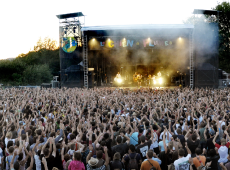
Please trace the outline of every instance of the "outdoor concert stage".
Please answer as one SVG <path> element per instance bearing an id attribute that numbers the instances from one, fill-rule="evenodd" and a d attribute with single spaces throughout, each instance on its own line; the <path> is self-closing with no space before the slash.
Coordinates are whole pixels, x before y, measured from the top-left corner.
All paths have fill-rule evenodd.
<path id="1" fill-rule="evenodd" d="M 61 86 L 70 87 L 87 87 L 91 88 L 97 86 L 104 86 L 105 84 L 111 86 L 136 87 L 136 83 L 133 78 L 134 73 L 137 72 L 143 76 L 142 82 L 141 86 L 147 86 L 148 75 L 156 76 L 160 70 L 163 82 L 161 86 L 169 87 L 181 86 L 200 87 L 217 87 L 218 55 L 217 51 L 216 34 L 211 36 L 206 34 L 210 32 L 214 34 L 218 30 L 214 24 L 209 24 L 206 29 L 192 26 L 194 25 L 177 24 L 179 25 L 139 25 L 105 26 L 97 26 L 81 27 L 79 20 L 70 20 L 74 17 L 84 16 L 82 13 L 76 13 L 69 15 L 66 14 L 57 16 L 60 20 L 60 64 L 61 70 L 60 74 Z M 122 82 L 118 86 L 114 80 L 115 76 L 119 71 L 121 75 Z"/>

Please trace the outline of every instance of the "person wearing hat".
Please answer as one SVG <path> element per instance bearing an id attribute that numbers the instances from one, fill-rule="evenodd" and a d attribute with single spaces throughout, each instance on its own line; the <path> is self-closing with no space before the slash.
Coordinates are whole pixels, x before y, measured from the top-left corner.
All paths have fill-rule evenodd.
<path id="1" fill-rule="evenodd" d="M 105 162 L 101 167 L 97 167 L 97 165 L 99 161 L 97 158 L 92 157 L 93 147 L 94 146 L 90 145 L 89 148 L 90 151 L 86 159 L 87 166 L 86 164 L 87 170 L 94 170 L 92 169 L 96 170 L 94 169 L 98 170 L 96 169 L 101 170 L 105 170 L 109 163 L 108 151 L 107 147 L 104 147 L 105 158 Z"/>

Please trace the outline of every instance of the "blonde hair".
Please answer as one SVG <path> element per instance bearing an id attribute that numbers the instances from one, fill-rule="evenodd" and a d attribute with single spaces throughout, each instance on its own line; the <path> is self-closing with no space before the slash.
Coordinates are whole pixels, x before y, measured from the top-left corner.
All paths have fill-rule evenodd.
<path id="1" fill-rule="evenodd" d="M 168 147 L 170 150 L 173 149 L 173 142 L 171 140 L 168 144 Z"/>
<path id="2" fill-rule="evenodd" d="M 6 137 L 6 138 L 11 139 L 12 137 L 12 133 L 11 132 L 7 132 Z"/>
<path id="3" fill-rule="evenodd" d="M 60 170 L 58 168 L 54 167 L 53 166 L 52 170 Z"/>

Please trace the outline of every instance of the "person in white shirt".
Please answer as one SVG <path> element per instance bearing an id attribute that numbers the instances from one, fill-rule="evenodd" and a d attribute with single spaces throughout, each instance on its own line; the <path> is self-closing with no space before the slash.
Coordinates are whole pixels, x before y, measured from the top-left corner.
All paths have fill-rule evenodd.
<path id="1" fill-rule="evenodd" d="M 178 159 L 174 162 L 175 170 L 190 170 L 190 166 L 191 166 L 188 161 L 189 161 L 189 159 L 191 156 L 191 152 L 187 145 L 187 144 L 186 142 L 186 146 L 185 146 L 187 150 L 188 155 L 185 157 L 184 156 L 185 152 L 184 149 L 179 149 L 178 153 L 179 155 L 179 159 Z"/>
<path id="2" fill-rule="evenodd" d="M 160 70 L 157 74 L 158 77 L 161 77 L 161 73 Z"/>
<path id="3" fill-rule="evenodd" d="M 218 147 L 218 152 L 220 156 L 219 160 L 218 161 L 220 164 L 221 162 L 226 163 L 228 160 L 228 149 L 230 145 L 230 144 L 228 141 L 226 144 L 226 139 L 224 138 L 221 139 L 221 145 L 220 145 L 215 142 L 217 137 L 219 134 L 219 132 L 216 132 L 216 134 L 213 140 L 213 144 L 214 144 L 217 149 Z M 229 140 L 229 138 L 230 138 L 227 131 L 224 131 L 224 132 Z"/>
<path id="4" fill-rule="evenodd" d="M 167 140 L 170 142 L 171 141 L 171 137 L 172 137 L 171 133 L 167 132 L 166 135 Z M 159 139 L 162 140 L 163 140 L 163 136 L 164 132 L 163 131 L 160 135 Z"/>
<path id="5" fill-rule="evenodd" d="M 7 132 L 5 139 L 5 145 L 6 147 L 9 141 L 13 141 L 13 143 L 15 143 L 15 139 L 11 139 L 12 137 L 12 132 Z"/>

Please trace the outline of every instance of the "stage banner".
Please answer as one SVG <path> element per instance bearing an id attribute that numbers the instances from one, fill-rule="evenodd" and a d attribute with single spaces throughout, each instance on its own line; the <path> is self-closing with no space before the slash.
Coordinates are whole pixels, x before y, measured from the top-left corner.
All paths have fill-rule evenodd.
<path id="1" fill-rule="evenodd" d="M 128 49 L 151 49 L 158 48 L 156 49 L 175 48 L 184 48 L 185 46 L 185 42 L 182 42 L 182 39 L 159 39 L 149 38 L 145 39 L 135 38 L 119 38 L 115 37 L 117 38 L 106 38 L 108 39 L 102 38 L 91 38 L 88 43 L 89 50 L 96 50 L 115 49 L 125 48 Z"/>

